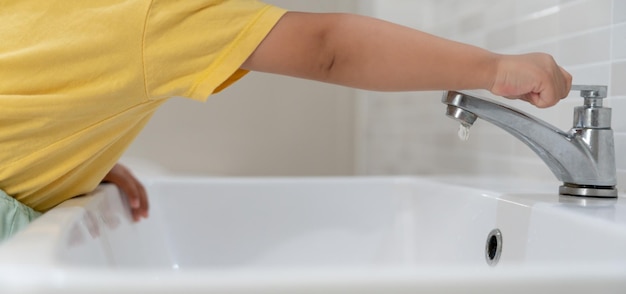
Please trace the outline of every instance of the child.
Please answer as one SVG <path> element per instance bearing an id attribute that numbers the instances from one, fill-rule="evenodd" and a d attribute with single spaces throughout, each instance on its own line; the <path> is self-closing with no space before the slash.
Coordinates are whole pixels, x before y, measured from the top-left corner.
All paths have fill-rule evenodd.
<path id="1" fill-rule="evenodd" d="M 0 187 L 6 194 L 2 199 L 13 202 L 13 206 L 3 206 L 3 215 L 26 211 L 28 221 L 31 209 L 44 212 L 65 200 L 92 191 L 103 179 L 117 184 L 128 196 L 135 220 L 147 216 L 148 204 L 143 186 L 123 167 L 114 163 L 160 105 L 169 98 L 180 96 L 203 101 L 210 95 L 224 89 L 251 70 L 287 75 L 369 90 L 394 91 L 486 89 L 497 95 L 525 100 L 539 107 L 550 107 L 567 96 L 572 77 L 545 54 L 501 55 L 375 19 L 350 14 L 318 14 L 291 12 L 253 0 L 188 0 L 184 1 L 148 0 L 39 1 L 23 0 L 4 3 L 0 14 L 5 24 L 0 29 L 0 178 Z"/>

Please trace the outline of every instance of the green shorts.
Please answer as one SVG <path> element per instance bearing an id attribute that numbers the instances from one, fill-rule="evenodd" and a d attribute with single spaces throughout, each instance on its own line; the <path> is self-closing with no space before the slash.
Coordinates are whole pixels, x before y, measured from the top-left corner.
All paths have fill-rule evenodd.
<path id="1" fill-rule="evenodd" d="M 14 198 L 7 195 L 4 191 L 0 190 L 0 242 L 4 241 L 28 225 L 32 221 L 42 214 L 36 211 L 20 202 Z"/>

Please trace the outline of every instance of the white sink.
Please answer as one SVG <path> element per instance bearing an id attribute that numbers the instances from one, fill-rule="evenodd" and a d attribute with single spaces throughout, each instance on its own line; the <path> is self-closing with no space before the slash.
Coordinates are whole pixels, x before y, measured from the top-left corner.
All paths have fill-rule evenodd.
<path id="1" fill-rule="evenodd" d="M 624 199 L 608 201 L 561 198 L 554 193 L 556 186 L 498 179 L 440 178 L 185 178 L 169 177 L 146 181 L 151 203 L 151 214 L 148 220 L 133 225 L 115 186 L 103 186 L 91 195 L 71 200 L 50 211 L 0 248 L 0 292 L 23 293 L 195 293 L 561 293 L 626 293 L 626 206 Z M 493 229 L 499 229 L 502 239 L 488 238 Z"/>

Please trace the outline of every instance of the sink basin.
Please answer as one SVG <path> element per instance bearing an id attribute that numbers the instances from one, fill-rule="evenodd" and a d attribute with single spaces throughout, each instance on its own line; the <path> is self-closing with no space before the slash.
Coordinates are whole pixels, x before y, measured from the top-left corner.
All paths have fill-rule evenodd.
<path id="1" fill-rule="evenodd" d="M 0 292 L 25 293 L 196 293 L 547 293 L 622 293 L 626 287 L 626 205 L 624 199 L 597 200 L 560 197 L 553 191 L 555 186 L 502 179 L 393 177 L 319 178 L 208 178 L 163 177 L 145 180 L 151 203 L 150 219 L 134 224 L 115 186 L 103 185 L 90 195 L 69 200 L 45 214 L 26 229 L 0 247 Z"/>

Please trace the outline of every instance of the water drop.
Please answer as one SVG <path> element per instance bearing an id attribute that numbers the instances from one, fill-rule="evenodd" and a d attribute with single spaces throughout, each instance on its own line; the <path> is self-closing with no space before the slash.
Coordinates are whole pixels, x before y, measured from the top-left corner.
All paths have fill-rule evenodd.
<path id="1" fill-rule="evenodd" d="M 464 124 L 460 124 L 458 135 L 461 141 L 466 141 L 469 139 L 470 133 L 470 125 Z"/>

